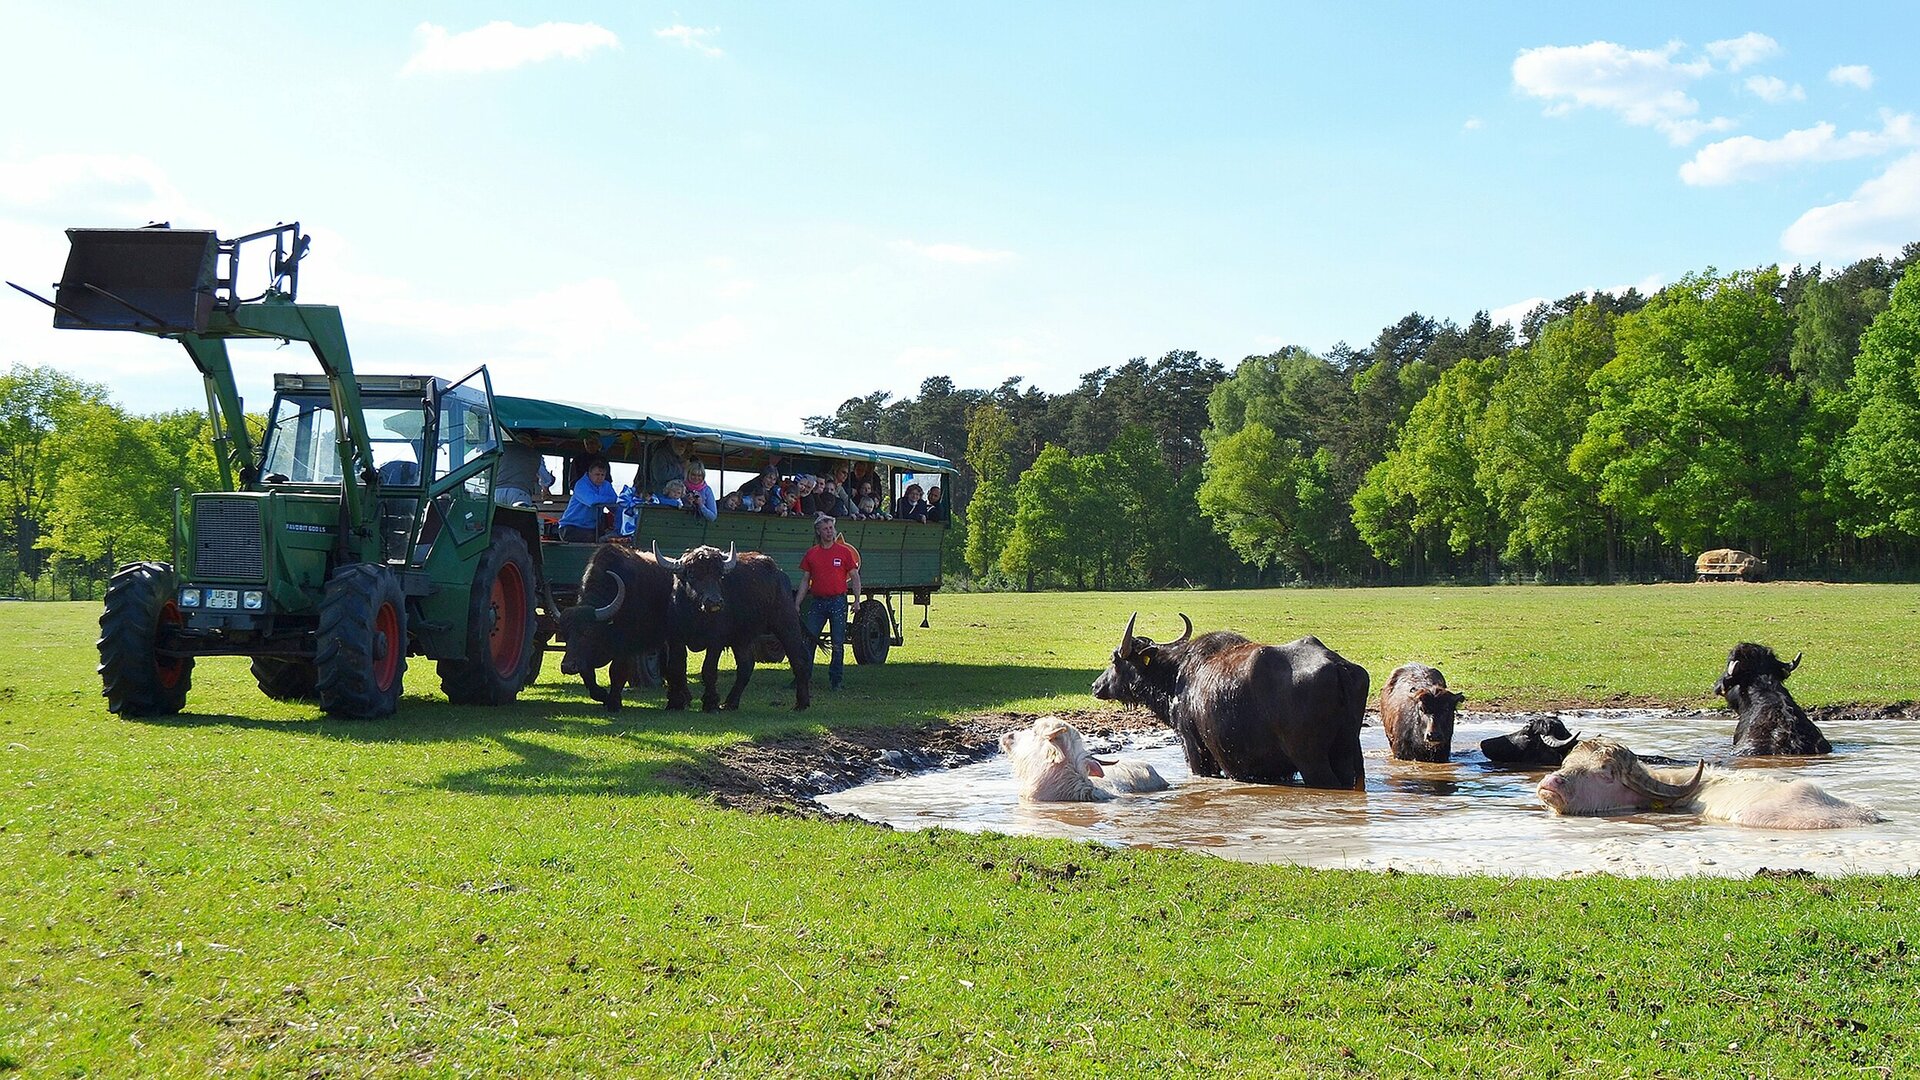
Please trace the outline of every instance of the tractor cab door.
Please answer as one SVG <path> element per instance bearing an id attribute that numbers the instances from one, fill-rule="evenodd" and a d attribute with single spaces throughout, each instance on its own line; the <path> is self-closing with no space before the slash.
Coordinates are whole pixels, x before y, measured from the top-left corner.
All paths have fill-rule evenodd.
<path id="1" fill-rule="evenodd" d="M 476 540 L 483 544 L 490 531 L 495 459 L 502 440 L 496 419 L 489 374 L 484 365 L 439 392 L 436 398 L 437 428 L 429 498 L 458 547 L 463 549 Z"/>

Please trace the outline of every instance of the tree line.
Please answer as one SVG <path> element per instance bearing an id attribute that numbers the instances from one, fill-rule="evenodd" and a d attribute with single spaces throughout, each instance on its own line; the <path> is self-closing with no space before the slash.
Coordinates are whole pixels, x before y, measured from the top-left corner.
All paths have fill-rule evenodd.
<path id="1" fill-rule="evenodd" d="M 1913 577 L 1920 568 L 1920 276 L 1904 273 L 1920 252 L 1913 243 L 1897 259 L 1870 258 L 1829 273 L 1819 267 L 1695 273 L 1656 293 L 1577 293 L 1537 307 L 1513 327 L 1478 312 L 1465 326 L 1413 312 L 1382 329 L 1365 347 L 1283 348 L 1233 367 L 1185 350 L 1093 370 L 1066 393 L 1050 394 L 1013 377 L 992 388 L 962 389 L 946 376 L 928 378 L 911 398 L 875 391 L 803 422 L 812 434 L 907 446 L 956 460 L 945 567 L 952 583 L 984 588 L 1121 588 L 1240 584 L 1538 580 L 1644 580 L 1683 575 L 1701 549 L 1728 545 L 1755 552 L 1785 576 Z M 48 576 L 97 583 L 122 561 L 169 557 L 173 490 L 210 490 L 218 483 L 205 415 L 190 410 L 136 416 L 110 400 L 106 388 L 45 367 L 14 366 L 0 381 L 0 592 L 46 594 Z"/>
<path id="2" fill-rule="evenodd" d="M 918 396 L 895 400 L 883 392 L 844 401 L 833 415 L 806 419 L 809 432 L 930 449 L 960 462 L 948 570 L 988 587 L 1118 588 L 1188 584 L 1651 580 L 1685 575 L 1702 549 L 1732 545 L 1761 555 L 1783 576 L 1914 577 L 1920 561 L 1920 277 L 1904 274 L 1920 250 L 1914 243 L 1897 258 L 1866 258 L 1833 273 L 1819 267 L 1695 273 L 1653 295 L 1583 291 L 1535 308 L 1514 327 L 1479 313 L 1465 326 L 1413 312 L 1381 330 L 1365 348 L 1339 344 L 1320 355 L 1295 346 L 1243 359 L 1232 371 L 1188 351 L 1089 372 L 1074 390 L 1052 396 L 1012 378 L 993 389 L 958 390 L 948 378 L 927 379 Z"/>

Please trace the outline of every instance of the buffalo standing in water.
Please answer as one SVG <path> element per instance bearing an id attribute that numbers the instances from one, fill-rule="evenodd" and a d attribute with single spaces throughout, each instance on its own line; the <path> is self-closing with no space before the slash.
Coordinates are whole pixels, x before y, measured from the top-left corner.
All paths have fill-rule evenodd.
<path id="1" fill-rule="evenodd" d="M 1714 687 L 1714 692 L 1724 697 L 1739 716 L 1734 737 L 1734 756 L 1822 755 L 1831 752 L 1831 745 L 1783 684 L 1788 676 L 1799 666 L 1803 653 L 1790 664 L 1781 662 L 1772 649 L 1755 643 L 1741 643 L 1730 651 L 1726 670 Z"/>
<path id="2" fill-rule="evenodd" d="M 1180 736 L 1188 765 L 1195 776 L 1225 777 L 1258 783 L 1286 783 L 1297 774 L 1307 787 L 1364 790 L 1364 767 L 1359 738 L 1369 693 L 1369 674 L 1310 636 L 1284 645 L 1261 645 L 1233 632 L 1218 631 L 1194 638 L 1191 620 L 1182 613 L 1185 630 L 1180 638 L 1163 644 L 1133 634 L 1135 618 L 1131 616 L 1108 668 L 1091 686 L 1095 698 L 1145 705 Z"/>
<path id="3" fill-rule="evenodd" d="M 1403 760 L 1434 762 L 1449 761 L 1456 709 L 1466 695 L 1450 691 L 1441 672 L 1427 665 L 1408 663 L 1395 668 L 1381 694 L 1380 715 L 1393 757 Z"/>

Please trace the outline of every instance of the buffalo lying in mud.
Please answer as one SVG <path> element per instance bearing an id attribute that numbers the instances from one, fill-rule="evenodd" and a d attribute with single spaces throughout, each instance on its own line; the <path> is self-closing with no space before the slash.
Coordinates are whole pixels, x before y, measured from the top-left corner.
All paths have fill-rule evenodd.
<path id="1" fill-rule="evenodd" d="M 678 559 L 653 553 L 656 559 L 675 579 L 671 605 L 670 639 L 665 673 L 669 687 L 686 685 L 686 651 L 704 651 L 702 707 L 706 711 L 737 708 L 752 675 L 756 657 L 755 642 L 765 633 L 778 640 L 788 659 L 795 689 L 795 711 L 809 707 L 813 652 L 803 632 L 790 579 L 771 557 L 755 552 L 738 553 L 703 545 L 689 550 Z M 734 681 L 724 703 L 718 695 L 718 666 L 721 649 L 731 649 L 737 667 Z"/>
<path id="2" fill-rule="evenodd" d="M 1056 715 L 1039 717 L 1030 728 L 1009 731 L 1000 736 L 999 747 L 1009 756 L 1021 798 L 1030 801 L 1107 801 L 1118 795 L 1165 790 L 1169 786 L 1150 763 L 1096 758 L 1077 728 Z"/>
<path id="3" fill-rule="evenodd" d="M 1437 762 L 1449 761 L 1457 705 L 1466 698 L 1464 694 L 1450 691 L 1441 672 L 1427 665 L 1409 662 L 1396 668 L 1390 675 L 1381 695 L 1380 716 L 1392 756 L 1403 760 Z"/>
<path id="4" fill-rule="evenodd" d="M 1191 620 L 1181 614 L 1185 630 L 1180 638 L 1163 644 L 1133 634 L 1135 619 L 1131 616 L 1107 669 L 1091 686 L 1095 698 L 1145 705 L 1178 734 L 1193 775 L 1282 784 L 1297 775 L 1307 787 L 1364 790 L 1364 767 L 1359 737 L 1368 697 L 1369 674 L 1310 636 L 1280 646 L 1254 643 L 1234 632 L 1218 631 L 1194 638 Z"/>
<path id="5" fill-rule="evenodd" d="M 1557 716 L 1530 716 L 1525 727 L 1506 735 L 1492 737 L 1481 741 L 1480 748 L 1489 761 L 1498 764 L 1559 766 L 1580 738 L 1577 733 L 1571 733 Z"/>
<path id="6" fill-rule="evenodd" d="M 1786 678 L 1799 666 L 1802 656 L 1797 654 L 1792 664 L 1782 663 L 1771 648 L 1750 642 L 1738 644 L 1729 654 L 1726 670 L 1714 686 L 1714 692 L 1724 697 L 1739 715 L 1734 736 L 1734 756 L 1811 756 L 1831 753 L 1831 745 L 1784 685 Z"/>
<path id="7" fill-rule="evenodd" d="M 1739 775 L 1719 770 L 1707 771 L 1704 761 L 1691 769 L 1649 769 L 1624 745 L 1607 737 L 1584 740 L 1570 753 L 1560 769 L 1544 778 L 1536 789 L 1541 800 L 1553 813 L 1571 816 L 1647 810 L 1671 810 L 1750 827 L 1801 830 L 1842 828 L 1884 821 L 1873 809 L 1840 800 L 1806 779 L 1785 781 L 1770 777 Z"/>

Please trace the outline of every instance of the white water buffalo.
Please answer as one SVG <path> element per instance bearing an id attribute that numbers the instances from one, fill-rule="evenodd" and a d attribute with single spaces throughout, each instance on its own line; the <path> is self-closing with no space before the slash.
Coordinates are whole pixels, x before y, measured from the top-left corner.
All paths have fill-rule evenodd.
<path id="1" fill-rule="evenodd" d="M 1840 828 L 1869 824 L 1884 820 L 1875 810 L 1839 799 L 1812 782 L 1707 770 L 1704 761 L 1692 769 L 1653 769 L 1640 762 L 1630 749 L 1612 738 L 1584 739 L 1570 752 L 1560 769 L 1544 778 L 1536 789 L 1541 800 L 1553 813 L 1572 816 L 1648 810 L 1670 810 L 1750 827 L 1801 830 Z"/>
<path id="2" fill-rule="evenodd" d="M 1072 725 L 1056 715 L 1037 718 L 1032 727 L 1008 732 L 999 737 L 999 746 L 1009 756 L 1022 799 L 1030 801 L 1107 801 L 1117 795 L 1164 790 L 1169 786 L 1150 763 L 1099 759 L 1087 747 L 1082 734 Z"/>

